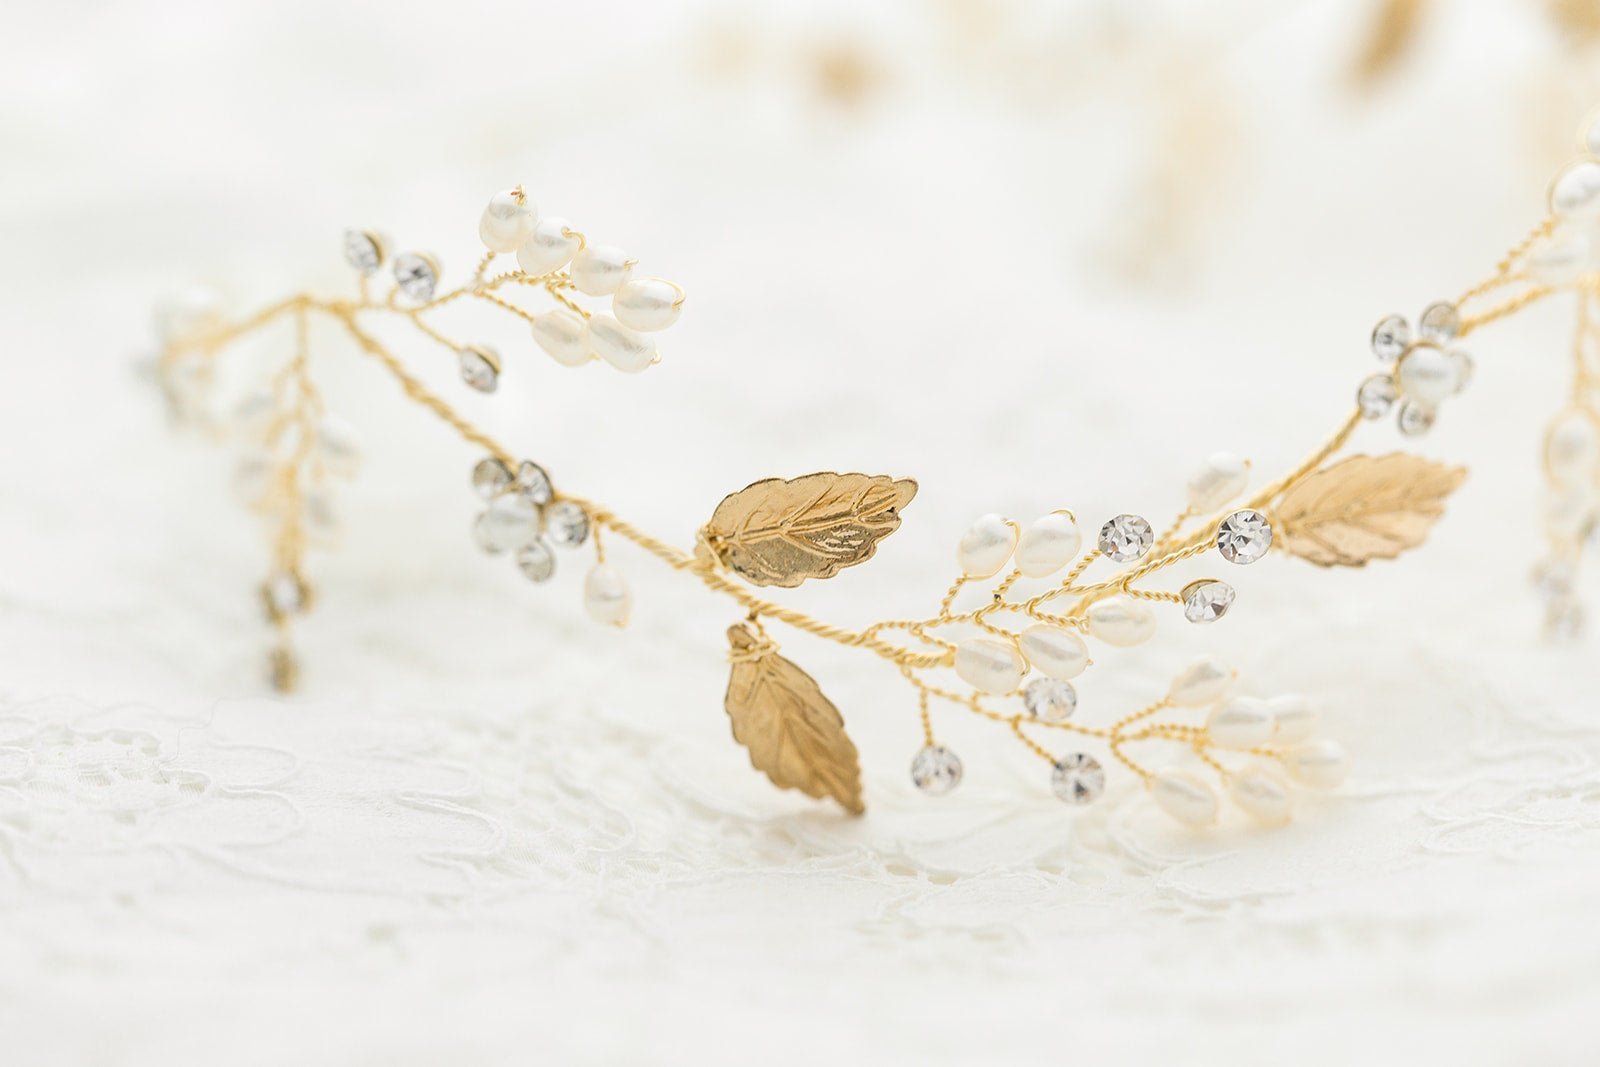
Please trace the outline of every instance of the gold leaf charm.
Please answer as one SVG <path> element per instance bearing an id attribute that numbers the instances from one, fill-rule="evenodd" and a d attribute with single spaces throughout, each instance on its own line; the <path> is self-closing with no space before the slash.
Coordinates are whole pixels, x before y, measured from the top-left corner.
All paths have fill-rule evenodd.
<path id="1" fill-rule="evenodd" d="M 1444 499 L 1464 481 L 1466 470 L 1398 452 L 1375 457 L 1358 454 L 1310 475 L 1285 493 L 1272 516 L 1277 535 L 1288 552 L 1322 566 L 1361 566 L 1373 559 L 1391 559 L 1421 544 L 1437 519 L 1443 514 Z"/>
<path id="2" fill-rule="evenodd" d="M 725 702 L 735 739 L 748 749 L 753 767 L 764 772 L 780 788 L 795 788 L 817 799 L 833 797 L 853 815 L 863 813 L 858 751 L 845 732 L 842 716 L 806 672 L 776 651 L 776 646 L 741 623 L 728 629 L 732 667 Z"/>
<path id="3" fill-rule="evenodd" d="M 913 480 L 849 473 L 820 472 L 789 480 L 775 478 L 758 481 L 727 497 L 720 503 L 698 537 L 703 551 L 755 585 L 793 588 L 809 578 L 830 578 L 840 570 L 866 561 L 875 553 L 877 542 L 898 529 L 901 509 L 914 497 L 918 487 Z"/>

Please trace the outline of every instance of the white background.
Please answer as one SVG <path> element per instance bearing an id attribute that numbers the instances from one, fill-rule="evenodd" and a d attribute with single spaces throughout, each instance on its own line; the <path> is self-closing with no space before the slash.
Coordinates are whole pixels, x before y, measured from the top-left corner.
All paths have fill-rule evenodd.
<path id="1" fill-rule="evenodd" d="M 1483 2 L 1429 11 L 1414 52 L 1390 80 L 1354 91 L 1347 74 L 1371 11 L 1352 4 L 1007 4 L 220 4 L 37 4 L 9 12 L 0 57 L 0 342 L 0 1060 L 21 1064 L 914 1063 L 1589 1062 L 1597 993 L 1600 749 L 1594 642 L 1546 648 L 1525 576 L 1538 544 L 1537 427 L 1560 400 L 1570 307 L 1557 302 L 1473 338 L 1479 378 L 1420 449 L 1474 469 L 1425 553 L 1360 573 L 1327 573 L 1277 558 L 1237 575 L 1234 614 L 1203 633 L 1170 618 L 1150 647 L 1108 657 L 1083 683 L 1085 721 L 1110 721 L 1203 648 L 1234 661 L 1254 692 L 1307 691 L 1356 762 L 1352 782 L 1273 833 L 1230 818 L 1206 836 L 1179 831 L 1119 772 L 1097 808 L 1069 813 L 1048 793 L 1045 768 L 997 728 L 944 712 L 936 725 L 967 762 L 967 783 L 942 801 L 915 795 L 905 769 L 920 739 L 910 690 L 877 659 L 779 634 L 841 707 L 862 752 L 870 814 L 859 821 L 770 788 L 726 737 L 722 633 L 735 611 L 637 552 L 616 548 L 638 602 L 627 632 L 598 632 L 578 606 L 579 563 L 539 588 L 470 544 L 472 452 L 331 333 L 319 333 L 314 368 L 367 445 L 364 475 L 343 495 L 344 546 L 312 558 L 321 603 L 304 630 L 304 692 L 278 703 L 261 687 L 263 534 L 229 494 L 233 454 L 167 428 L 156 392 L 135 373 L 158 299 L 200 283 L 240 312 L 300 287 L 347 292 L 339 231 L 369 225 L 440 254 L 450 280 L 471 270 L 479 208 L 493 190 L 524 181 L 541 204 L 689 288 L 660 366 L 637 378 L 557 367 L 495 316 L 452 320 L 507 354 L 501 394 L 466 398 L 435 348 L 401 347 L 461 407 L 578 491 L 685 545 L 722 494 L 760 476 L 849 468 L 919 477 L 922 491 L 875 562 L 793 599 L 847 625 L 932 610 L 950 578 L 954 540 L 977 512 L 1169 515 L 1197 458 L 1225 447 L 1276 473 L 1321 440 L 1371 366 L 1364 339 L 1374 319 L 1463 291 L 1529 228 L 1596 84 L 1595 52 L 1559 40 L 1539 5 Z M 283 353 L 280 333 L 236 354 L 245 366 Z M 831 91 L 820 67 L 863 74 L 860 93 Z M 1397 447 L 1388 423 L 1362 429 L 1357 448 Z"/>

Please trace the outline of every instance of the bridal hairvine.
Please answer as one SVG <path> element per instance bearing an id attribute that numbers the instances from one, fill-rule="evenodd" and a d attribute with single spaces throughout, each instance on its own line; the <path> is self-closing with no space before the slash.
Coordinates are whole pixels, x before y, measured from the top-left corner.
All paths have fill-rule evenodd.
<path id="1" fill-rule="evenodd" d="M 1474 363 L 1460 345 L 1480 330 L 1560 291 L 1576 297 L 1570 396 L 1546 429 L 1547 549 L 1536 574 L 1551 631 L 1573 632 L 1582 620 L 1574 583 L 1582 548 L 1595 542 L 1600 494 L 1600 120 L 1549 189 L 1549 215 L 1477 285 L 1410 318 L 1391 314 L 1377 323 L 1367 344 L 1377 369 L 1358 384 L 1353 405 L 1299 465 L 1251 490 L 1251 464 L 1230 454 L 1211 455 L 1188 480 L 1184 506 L 1164 528 L 1132 513 L 1087 523 L 1064 505 L 1026 523 L 986 513 L 955 541 L 956 574 L 929 615 L 847 628 L 784 605 L 760 590 L 792 588 L 866 563 L 899 527 L 919 488 L 909 477 L 827 472 L 761 479 L 723 498 L 685 548 L 640 529 L 481 430 L 423 382 L 368 326 L 393 319 L 454 359 L 463 389 L 493 394 L 504 375 L 522 372 L 489 346 L 450 338 L 434 324 L 440 308 L 476 303 L 525 320 L 537 345 L 564 367 L 645 372 L 661 357 L 656 340 L 678 320 L 686 295 L 677 283 L 646 275 L 632 256 L 540 211 L 521 186 L 493 196 L 479 223 L 485 256 L 464 284 L 443 290 L 439 260 L 421 251 L 391 253 L 386 238 L 362 229 L 345 233 L 343 253 L 359 285 L 355 297 L 294 296 L 234 323 L 196 311 L 168 315 L 159 368 L 174 414 L 216 426 L 249 446 L 238 473 L 242 489 L 270 525 L 273 557 L 259 596 L 276 634 L 269 673 L 281 691 L 296 684 L 292 624 L 314 604 L 306 550 L 328 538 L 332 482 L 352 474 L 359 460 L 352 430 L 326 410 L 309 361 L 308 321 L 328 319 L 415 400 L 481 453 L 469 475 L 478 506 L 471 533 L 481 551 L 508 555 L 527 581 L 549 582 L 564 554 L 588 553 L 582 603 L 595 622 L 621 628 L 631 617 L 631 590 L 607 548 L 622 540 L 734 604 L 738 613 L 726 631 L 731 672 L 723 704 L 752 764 L 778 785 L 864 811 L 858 755 L 838 710 L 809 674 L 780 652 L 774 632 L 789 627 L 882 659 L 908 682 L 923 741 L 909 767 L 914 786 L 928 794 L 947 794 L 963 780 L 963 760 L 937 740 L 934 709 L 952 707 L 995 722 L 1048 765 L 1048 785 L 1067 805 L 1091 804 L 1104 790 L 1108 760 L 1140 779 L 1162 811 L 1191 826 L 1214 822 L 1226 795 L 1247 814 L 1272 825 L 1289 819 L 1297 787 L 1332 788 L 1346 775 L 1341 747 L 1317 735 L 1315 714 L 1303 696 L 1260 699 L 1234 694 L 1235 673 L 1208 655 L 1189 665 L 1143 705 L 1121 710 L 1081 707 L 1073 680 L 1092 666 L 1094 646 L 1135 646 L 1151 639 L 1161 612 L 1204 627 L 1234 611 L 1236 588 L 1223 576 L 1277 554 L 1331 569 L 1396 558 L 1422 543 L 1466 471 L 1407 451 L 1349 452 L 1358 428 L 1391 415 L 1401 437 L 1424 435 L 1469 381 Z M 242 338 L 280 322 L 289 326 L 290 346 L 243 395 L 216 396 L 216 358 Z M 1206 560 L 1205 573 L 1177 583 L 1170 573 L 1181 563 Z M 1146 762 L 1160 742 L 1190 766 Z M 510 253 L 518 267 L 492 274 L 496 258 Z M 375 292 L 386 264 L 392 280 Z M 550 304 L 530 311 L 528 295 Z"/>

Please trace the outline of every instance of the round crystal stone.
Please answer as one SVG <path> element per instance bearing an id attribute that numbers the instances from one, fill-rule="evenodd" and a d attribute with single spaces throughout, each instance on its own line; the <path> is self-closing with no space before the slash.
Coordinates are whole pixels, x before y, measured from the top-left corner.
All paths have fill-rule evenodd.
<path id="1" fill-rule="evenodd" d="M 475 531 L 479 545 L 487 552 L 496 553 L 524 548 L 537 540 L 540 533 L 540 513 L 538 507 L 520 494 L 511 493 L 495 497 L 477 520 Z"/>
<path id="2" fill-rule="evenodd" d="M 1070 682 L 1042 677 L 1031 681 L 1024 690 L 1023 697 L 1025 708 L 1031 717 L 1046 722 L 1061 722 L 1071 717 L 1077 708 L 1078 696 L 1076 689 Z"/>
<path id="3" fill-rule="evenodd" d="M 490 499 L 504 492 L 513 483 L 513 475 L 507 465 L 497 458 L 488 457 L 476 464 L 472 473 L 472 485 L 476 493 L 485 500 Z"/>
<path id="4" fill-rule="evenodd" d="M 1392 362 L 1405 352 L 1411 341 L 1411 333 L 1409 325 L 1404 317 L 1397 314 L 1391 314 L 1383 319 L 1374 327 L 1371 337 L 1371 351 L 1383 362 Z"/>
<path id="5" fill-rule="evenodd" d="M 1408 436 L 1418 436 L 1427 432 L 1434 424 L 1436 417 L 1436 410 L 1412 401 L 1407 401 L 1401 405 L 1397 418 L 1397 425 L 1402 434 Z"/>
<path id="6" fill-rule="evenodd" d="M 351 229 L 343 233 L 343 253 L 346 263 L 361 274 L 367 276 L 375 275 L 382 263 L 382 248 L 376 236 L 366 231 Z"/>
<path id="7" fill-rule="evenodd" d="M 963 776 L 962 762 L 956 754 L 941 745 L 928 745 L 918 751 L 911 764 L 911 780 L 918 790 L 930 795 L 946 795 L 959 785 Z"/>
<path id="8" fill-rule="evenodd" d="M 1453 304 L 1446 302 L 1437 302 L 1428 306 L 1423 312 L 1419 320 L 1419 333 L 1424 340 L 1440 343 L 1447 343 L 1455 338 L 1459 332 L 1461 321 L 1459 312 Z"/>
<path id="9" fill-rule="evenodd" d="M 1218 548 L 1224 559 L 1235 564 L 1250 564 L 1262 558 L 1269 551 L 1272 541 L 1272 528 L 1264 514 L 1252 509 L 1244 509 L 1228 515 L 1219 525 L 1216 539 Z"/>
<path id="10" fill-rule="evenodd" d="M 1102 554 L 1117 562 L 1125 562 L 1139 559 L 1149 551 L 1154 541 L 1153 529 L 1148 521 L 1138 515 L 1121 514 L 1106 522 L 1099 531 L 1098 548 Z"/>
<path id="11" fill-rule="evenodd" d="M 1105 775 L 1102 766 L 1094 757 L 1084 753 L 1072 753 L 1064 756 L 1054 764 L 1051 777 L 1052 789 L 1056 796 L 1066 803 L 1074 805 L 1086 805 L 1097 799 L 1104 791 Z"/>
<path id="12" fill-rule="evenodd" d="M 1186 619 L 1192 623 L 1207 623 L 1216 621 L 1224 616 L 1235 599 L 1235 590 L 1225 582 L 1214 580 L 1203 580 L 1191 583 L 1182 590 Z"/>
<path id="13" fill-rule="evenodd" d="M 553 543 L 561 547 L 573 547 L 581 545 L 588 537 L 590 528 L 589 517 L 581 506 L 571 501 L 561 501 L 551 506 L 546 513 L 547 534 Z"/>
<path id="14" fill-rule="evenodd" d="M 546 582 L 554 575 L 556 567 L 556 558 L 550 546 L 541 538 L 538 538 L 518 551 L 515 558 L 517 565 L 525 576 L 533 582 Z"/>
<path id="15" fill-rule="evenodd" d="M 463 382 L 479 392 L 492 393 L 496 391 L 498 385 L 499 371 L 498 360 L 492 350 L 470 345 L 459 352 L 459 371 Z"/>
<path id="16" fill-rule="evenodd" d="M 400 291 L 411 301 L 421 303 L 431 300 L 434 296 L 438 281 L 438 268 L 431 258 L 419 253 L 405 252 L 395 258 L 393 267 L 394 277 Z"/>
<path id="17" fill-rule="evenodd" d="M 552 483 L 547 473 L 540 465 L 526 459 L 517 466 L 516 483 L 519 491 L 535 503 L 542 506 L 549 503 L 553 496 Z"/>
<path id="18" fill-rule="evenodd" d="M 1358 390 L 1357 399 L 1363 418 L 1373 420 L 1380 418 L 1390 410 L 1398 398 L 1399 390 L 1392 377 L 1387 374 L 1376 374 L 1364 380 Z"/>

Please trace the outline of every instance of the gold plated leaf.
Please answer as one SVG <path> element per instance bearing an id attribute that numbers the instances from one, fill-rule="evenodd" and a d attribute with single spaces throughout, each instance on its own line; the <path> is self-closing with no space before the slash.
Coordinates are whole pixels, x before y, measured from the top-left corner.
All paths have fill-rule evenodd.
<path id="1" fill-rule="evenodd" d="M 819 799 L 831 797 L 856 816 L 863 812 L 858 751 L 845 732 L 842 716 L 806 672 L 778 653 L 775 646 L 741 623 L 728 629 L 733 664 L 725 700 L 735 739 L 748 749 L 753 767 L 764 772 L 779 788 L 793 788 Z"/>
<path id="2" fill-rule="evenodd" d="M 789 480 L 775 478 L 759 481 L 723 499 L 699 535 L 702 549 L 754 585 L 792 588 L 811 578 L 829 578 L 842 569 L 866 561 L 875 553 L 877 543 L 899 527 L 901 511 L 917 493 L 915 481 L 853 473 L 820 472 Z"/>
<path id="3" fill-rule="evenodd" d="M 1291 553 L 1321 566 L 1361 566 L 1373 559 L 1391 559 L 1421 544 L 1443 511 L 1444 499 L 1464 481 L 1466 469 L 1448 466 L 1406 453 L 1392 453 L 1381 456 L 1356 455 L 1311 474 L 1286 492 L 1272 515 L 1277 539 Z"/>

